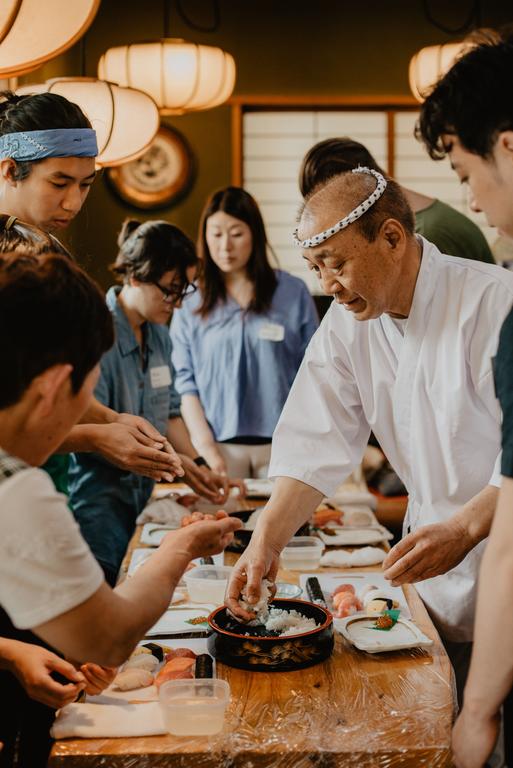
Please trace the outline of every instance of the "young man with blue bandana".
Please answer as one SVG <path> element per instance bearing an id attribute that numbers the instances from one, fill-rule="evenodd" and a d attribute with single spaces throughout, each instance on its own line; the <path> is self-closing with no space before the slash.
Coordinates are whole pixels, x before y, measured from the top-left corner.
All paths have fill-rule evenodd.
<path id="1" fill-rule="evenodd" d="M 57 94 L 42 94 L 20 97 L 7 93 L 5 101 L 0 103 L 0 212 L 8 214 L 48 231 L 66 228 L 80 211 L 95 178 L 95 158 L 98 153 L 96 135 L 80 108 Z M 74 427 L 60 450 L 63 454 L 76 450 L 97 452 L 116 466 L 159 480 L 171 481 L 181 473 L 180 462 L 164 437 L 146 420 L 130 414 L 118 414 L 93 400 L 81 423 Z M 66 492 L 66 460 L 52 459 L 49 468 L 59 490 Z"/>

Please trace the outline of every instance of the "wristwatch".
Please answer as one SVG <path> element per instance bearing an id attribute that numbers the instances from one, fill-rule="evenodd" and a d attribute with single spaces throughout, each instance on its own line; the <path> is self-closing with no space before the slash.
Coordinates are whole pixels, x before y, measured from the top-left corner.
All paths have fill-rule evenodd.
<path id="1" fill-rule="evenodd" d="M 210 467 L 208 463 L 204 457 L 202 456 L 197 456 L 197 457 L 193 459 L 194 463 L 198 466 L 204 466 L 210 469 Z"/>

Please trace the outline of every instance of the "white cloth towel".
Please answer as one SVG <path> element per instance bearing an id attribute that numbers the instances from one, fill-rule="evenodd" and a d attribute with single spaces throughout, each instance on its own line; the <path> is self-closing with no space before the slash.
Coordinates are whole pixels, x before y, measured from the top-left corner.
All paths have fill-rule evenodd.
<path id="1" fill-rule="evenodd" d="M 167 733 L 163 725 L 159 702 L 133 703 L 110 697 L 111 704 L 72 703 L 59 710 L 51 730 L 51 735 L 54 739 L 77 738 L 109 738 L 160 735 Z"/>
<path id="2" fill-rule="evenodd" d="M 345 567 L 364 566 L 382 563 L 387 553 L 381 548 L 368 546 L 360 549 L 356 549 L 351 552 L 344 550 L 339 550 L 329 551 L 322 555 L 320 562 L 320 566 Z"/>

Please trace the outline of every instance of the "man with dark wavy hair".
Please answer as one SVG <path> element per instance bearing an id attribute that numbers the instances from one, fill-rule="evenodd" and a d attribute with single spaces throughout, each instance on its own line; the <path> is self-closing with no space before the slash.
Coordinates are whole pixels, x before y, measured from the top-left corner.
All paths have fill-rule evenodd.
<path id="1" fill-rule="evenodd" d="M 512 511 L 513 507 L 513 310 L 504 321 L 495 362 L 495 388 L 503 411 L 501 472 L 502 480 L 495 517 L 481 567 L 472 659 L 464 697 L 464 705 L 454 729 L 453 746 L 455 763 L 458 768 L 479 768 L 485 764 L 497 739 L 501 706 L 505 699 L 504 716 L 507 757 L 511 749 L 511 723 L 507 722 L 511 712 L 510 690 L 513 684 L 513 539 Z M 436 86 L 422 107 L 417 133 L 433 159 L 448 157 L 461 182 L 468 185 L 472 210 L 484 212 L 490 225 L 497 227 L 501 234 L 513 239 L 513 56 L 513 45 L 509 42 L 475 48 L 458 61 Z"/>

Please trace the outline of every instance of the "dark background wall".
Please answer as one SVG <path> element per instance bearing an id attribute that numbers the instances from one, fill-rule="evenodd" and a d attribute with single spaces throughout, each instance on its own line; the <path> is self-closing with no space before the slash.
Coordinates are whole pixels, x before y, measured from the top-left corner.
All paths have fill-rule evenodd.
<path id="1" fill-rule="evenodd" d="M 180 16 L 173 0 L 167 0 L 170 36 L 222 47 L 234 56 L 237 67 L 235 94 L 296 95 L 409 95 L 407 71 L 410 58 L 421 46 L 461 39 L 459 35 L 444 32 L 428 20 L 425 10 L 426 2 L 435 20 L 455 29 L 465 21 L 474 3 L 468 0 L 372 0 L 365 3 L 340 0 L 219 0 L 220 24 L 215 34 L 191 30 Z M 144 213 L 123 203 L 108 186 L 105 178 L 98 178 L 81 213 L 66 237 L 82 263 L 105 287 L 112 281 L 106 267 L 114 259 L 116 233 L 125 215 L 141 218 L 164 218 L 180 226 L 194 239 L 199 213 L 206 197 L 211 191 L 231 182 L 231 137 L 230 106 L 224 105 L 213 110 L 164 119 L 187 137 L 195 156 L 196 178 L 187 196 L 174 206 Z M 84 40 L 64 54 L 25 78 L 23 82 L 35 82 L 58 76 L 77 74 L 95 75 L 100 54 L 110 46 L 159 38 L 164 34 L 164 0 L 103 0 L 98 13 Z M 480 26 L 496 26 L 513 21 L 512 0 L 483 0 L 480 5 Z M 213 0 L 181 0 L 188 17 L 204 27 L 213 19 Z"/>

